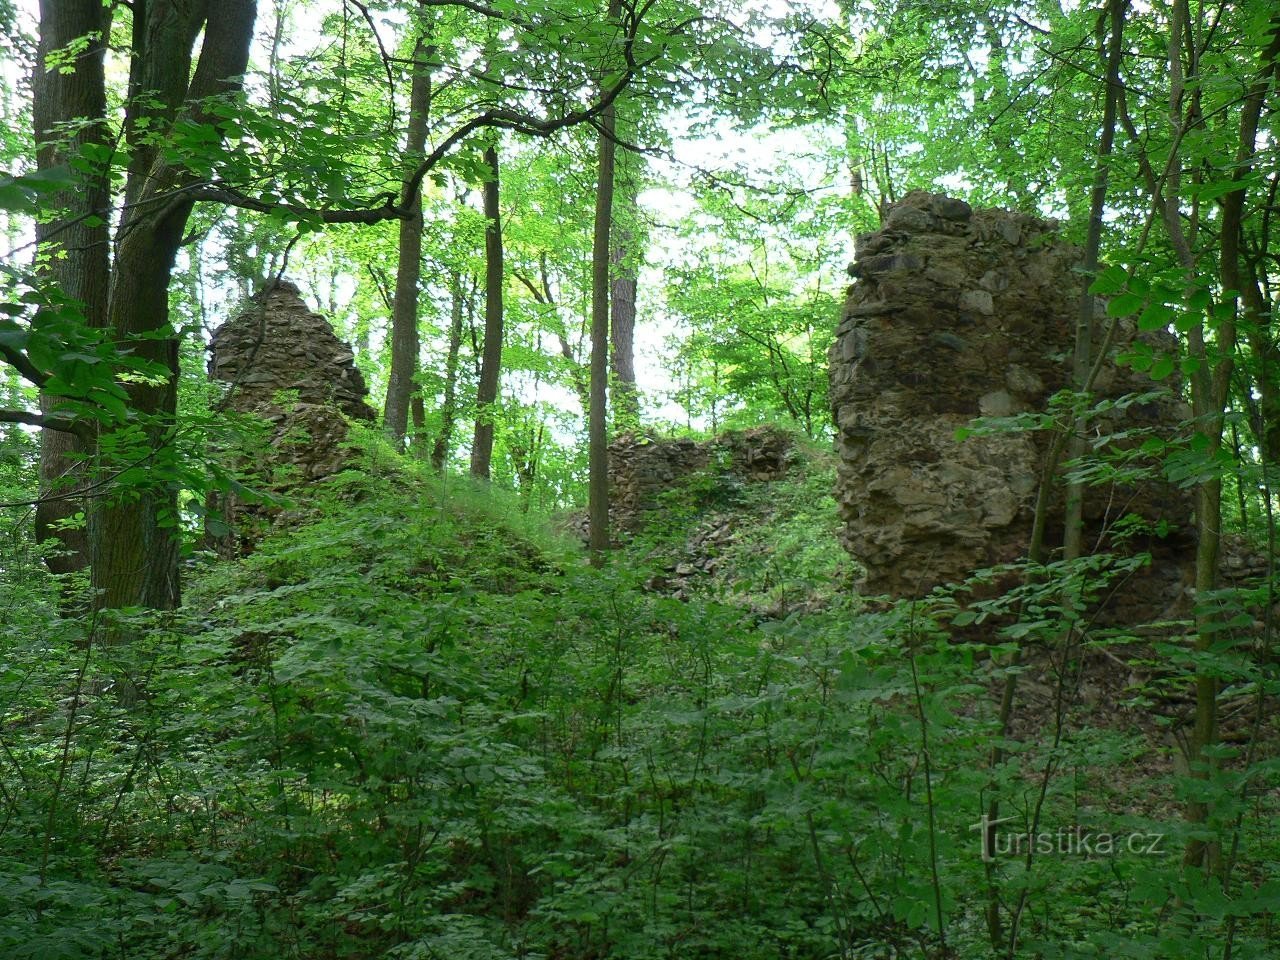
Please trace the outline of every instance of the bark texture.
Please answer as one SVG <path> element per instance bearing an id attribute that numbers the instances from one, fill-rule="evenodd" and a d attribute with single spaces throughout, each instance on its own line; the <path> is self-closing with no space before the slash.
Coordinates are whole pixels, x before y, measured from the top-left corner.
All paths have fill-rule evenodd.
<path id="1" fill-rule="evenodd" d="M 38 170 L 51 170 L 93 150 L 107 151 L 104 58 L 110 11 L 98 0 L 42 0 L 40 7 L 40 39 L 33 81 L 33 114 Z M 77 187 L 53 198 L 59 214 L 36 222 L 36 240 L 43 257 L 40 269 L 42 278 L 67 298 L 81 304 L 85 324 L 98 329 L 106 326 L 110 275 L 108 213 L 109 196 L 106 178 L 97 171 L 81 174 Z M 73 495 L 85 475 L 93 443 L 66 432 L 46 429 L 41 434 L 40 469 L 40 500 L 35 517 L 37 540 L 58 539 L 58 549 L 47 557 L 50 569 L 57 574 L 83 569 L 90 561 L 89 532 L 84 525 L 72 528 L 62 526 L 86 506 Z M 65 72 L 57 64 L 72 42 L 88 37 L 89 43 Z M 55 414 L 59 406 L 57 398 L 41 395 L 42 414 Z"/>
<path id="2" fill-rule="evenodd" d="M 490 476 L 495 430 L 496 403 L 499 391 L 504 329 L 503 301 L 505 274 L 500 212 L 500 179 L 498 155 L 495 147 L 489 145 L 484 152 L 485 163 L 491 170 L 491 179 L 486 180 L 483 191 L 483 207 L 486 220 L 485 238 L 486 258 L 486 286 L 484 342 L 477 391 L 477 408 L 470 468 L 472 477 L 488 480 Z"/>
<path id="3" fill-rule="evenodd" d="M 441 410 L 441 423 L 439 432 L 433 443 L 430 456 L 433 468 L 437 471 L 443 471 L 451 447 L 457 411 L 457 386 L 464 313 L 464 294 L 462 278 L 456 269 L 450 275 L 451 302 L 449 336 L 446 358 L 444 392 Z"/>
<path id="4" fill-rule="evenodd" d="M 589 543 L 594 563 L 603 563 L 603 553 L 610 545 L 609 515 L 608 428 L 607 424 L 610 318 L 610 285 L 611 235 L 615 169 L 615 109 L 612 103 L 601 112 L 592 260 L 592 311 L 588 422 L 589 444 Z M 610 0 L 609 16 L 617 17 L 617 0 Z"/>
<path id="5" fill-rule="evenodd" d="M 384 424 L 391 437 L 400 444 L 405 438 L 412 399 L 417 392 L 416 378 L 418 371 L 420 347 L 418 324 L 418 299 L 421 271 L 423 224 L 421 188 L 418 183 L 407 181 L 402 189 L 401 203 L 410 213 L 399 222 L 398 260 L 392 316 L 391 360 L 384 413 Z M 427 123 L 431 100 L 431 77 L 429 63 L 433 50 L 421 36 L 415 45 L 406 140 L 406 155 L 410 162 L 422 155 L 426 145 Z"/>
<path id="6" fill-rule="evenodd" d="M 222 132 L 217 118 L 208 108 L 209 98 L 234 95 L 241 89 L 256 12 L 255 0 L 225 0 L 218 4 L 152 2 L 135 6 L 133 52 L 126 130 L 131 156 L 125 193 L 127 205 L 117 233 L 107 322 L 119 342 L 129 345 L 135 356 L 158 363 L 168 374 L 164 382 L 131 384 L 130 406 L 143 425 L 149 449 L 144 466 L 152 477 L 163 477 L 178 465 L 174 442 L 179 344 L 169 320 L 168 291 L 173 265 L 194 202 L 177 191 L 194 180 L 195 174 L 169 163 L 154 133 L 170 129 L 179 115 Z M 178 552 L 179 533 L 176 482 L 161 480 L 105 501 L 95 517 L 92 533 L 92 582 L 100 605 L 107 607 L 142 606 L 167 610 L 179 603 Z M 204 38 L 194 72 L 190 69 L 192 45 L 202 29 Z"/>

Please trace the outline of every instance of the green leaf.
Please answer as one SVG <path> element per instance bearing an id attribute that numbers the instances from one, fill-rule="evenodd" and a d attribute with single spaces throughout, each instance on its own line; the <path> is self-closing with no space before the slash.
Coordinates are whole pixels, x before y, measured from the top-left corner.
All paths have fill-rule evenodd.
<path id="1" fill-rule="evenodd" d="M 1201 323 L 1203 318 L 1202 314 L 1198 312 L 1188 311 L 1181 311 L 1176 314 L 1174 321 L 1174 325 L 1176 330 L 1181 333 L 1186 333 L 1193 329 Z"/>
<path id="2" fill-rule="evenodd" d="M 1154 361 L 1149 348 L 1144 344 L 1138 344 L 1137 347 L 1146 347 L 1146 350 L 1136 349 L 1130 352 L 1123 353 L 1118 357 L 1119 361 L 1134 370 L 1140 372 L 1150 369 Z"/>
<path id="3" fill-rule="evenodd" d="M 21 183 L 38 192 L 54 192 L 76 186 L 77 180 L 69 165 L 63 164 L 48 169 L 38 170 L 17 178 Z"/>
<path id="4" fill-rule="evenodd" d="M 1144 301 L 1143 297 L 1133 293 L 1122 293 L 1111 300 L 1107 306 L 1107 315 L 1114 317 L 1122 317 L 1131 315 L 1143 307 Z"/>
<path id="5" fill-rule="evenodd" d="M 1164 303 L 1154 302 L 1147 306 L 1140 316 L 1137 322 L 1140 330 L 1147 331 L 1165 328 L 1174 317 L 1175 311 Z"/>
<path id="6" fill-rule="evenodd" d="M 2 178 L 0 182 L 0 210 L 19 212 L 31 212 L 34 208 L 35 192 L 25 187 L 15 178 Z"/>
<path id="7" fill-rule="evenodd" d="M 1092 294 L 1106 296 L 1118 293 L 1126 286 L 1127 274 L 1125 270 L 1118 266 L 1111 266 L 1099 273 L 1090 286 L 1088 292 Z"/>
<path id="8" fill-rule="evenodd" d="M 1175 361 L 1173 357 L 1165 356 L 1157 359 L 1152 366 L 1150 370 L 1150 376 L 1155 380 L 1162 380 L 1169 376 L 1175 368 Z"/>
<path id="9" fill-rule="evenodd" d="M 21 350 L 25 348 L 29 335 L 28 331 L 10 322 L 0 323 L 0 345 L 13 350 Z"/>

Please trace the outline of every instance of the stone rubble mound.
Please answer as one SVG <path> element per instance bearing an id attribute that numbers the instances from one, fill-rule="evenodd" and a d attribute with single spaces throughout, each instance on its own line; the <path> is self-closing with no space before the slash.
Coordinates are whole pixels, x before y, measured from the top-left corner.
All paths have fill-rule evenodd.
<path id="1" fill-rule="evenodd" d="M 640 433 L 627 433 L 615 439 L 609 448 L 611 521 L 614 531 L 633 534 L 644 527 L 653 511 L 660 507 L 662 496 L 684 480 L 714 465 L 732 481 L 758 483 L 781 478 L 789 470 L 794 452 L 794 440 L 786 433 L 768 425 L 743 430 L 729 431 L 703 441 L 686 438 L 660 438 Z"/>

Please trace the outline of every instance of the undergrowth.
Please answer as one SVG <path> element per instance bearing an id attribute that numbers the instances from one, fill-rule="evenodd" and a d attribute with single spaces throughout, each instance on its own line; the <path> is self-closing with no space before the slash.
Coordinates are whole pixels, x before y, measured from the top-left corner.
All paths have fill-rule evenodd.
<path id="1" fill-rule="evenodd" d="M 0 955 L 9 958 L 566 958 L 720 958 L 989 957 L 984 914 L 993 895 L 1007 907 L 1024 900 L 1024 957 L 1205 957 L 1231 918 L 1236 958 L 1273 956 L 1274 794 L 1253 791 L 1245 814 L 1251 858 L 1240 867 L 1252 892 L 1203 925 L 1206 892 L 1181 876 L 1175 836 L 1157 850 L 985 856 L 979 821 L 994 790 L 1005 798 L 1011 833 L 1031 823 L 1170 836 L 1171 826 L 1127 799 L 1146 787 L 1136 781 L 1115 797 L 1113 777 L 1145 749 L 1140 732 L 1077 730 L 1004 744 L 1011 760 L 989 771 L 995 724 L 991 688 L 1013 666 L 997 647 L 951 639 L 924 607 L 868 609 L 832 587 L 816 608 L 764 621 L 738 603 L 674 599 L 644 588 L 651 572 L 631 554 L 599 570 L 498 490 L 372 469 L 332 483 L 310 524 L 267 541 L 246 561 L 203 567 L 182 611 L 169 615 L 122 614 L 143 639 L 126 647 L 88 645 L 89 624 L 61 617 L 46 597 L 0 610 L 6 656 L 1 677 Z M 759 565 L 791 590 L 830 574 L 816 529 L 831 521 L 810 477 L 787 488 L 814 506 L 794 512 Z M 766 534 L 754 529 L 733 565 L 747 580 Z M 139 688 L 140 704 L 123 710 L 111 690 L 123 675 Z"/>

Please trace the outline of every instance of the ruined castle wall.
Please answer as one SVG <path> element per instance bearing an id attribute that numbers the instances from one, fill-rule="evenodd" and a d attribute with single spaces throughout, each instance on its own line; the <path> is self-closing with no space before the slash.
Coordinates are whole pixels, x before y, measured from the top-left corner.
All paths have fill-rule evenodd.
<path id="1" fill-rule="evenodd" d="M 956 432 L 977 417 L 1006 417 L 1043 411 L 1050 396 L 1068 385 L 1081 285 L 1078 250 L 1058 239 L 1055 224 L 1011 211 L 975 209 L 956 199 L 916 192 L 887 210 L 882 229 L 858 238 L 851 286 L 830 357 L 831 394 L 839 465 L 838 492 L 846 547 L 867 570 L 864 589 L 870 593 L 914 597 L 941 583 L 961 580 L 976 569 L 1026 555 L 1047 445 L 1045 432 L 1002 432 L 959 440 Z M 1157 483 L 1131 490 L 1091 489 L 1085 507 L 1092 536 L 1101 534 L 1107 521 L 1126 511 L 1185 525 L 1190 517 L 1187 498 Z M 1126 321 L 1118 328 L 1095 391 L 1104 396 L 1149 392 L 1160 385 L 1114 361 L 1140 334 Z M 1122 415 L 1125 428 L 1168 426 L 1182 415 L 1176 398 L 1131 406 Z M 1061 530 L 1062 509 L 1058 503 L 1050 526 Z"/>
<path id="2" fill-rule="evenodd" d="M 264 423 L 265 435 L 260 448 L 228 452 L 241 470 L 248 473 L 250 486 L 268 494 L 288 493 L 306 483 L 334 475 L 349 466 L 351 455 L 344 445 L 349 433 L 348 420 L 373 421 L 377 416 L 365 399 L 368 392 L 349 345 L 342 342 L 324 317 L 311 311 L 295 284 L 283 279 L 256 295 L 246 308 L 215 331 L 210 346 L 209 376 L 227 387 L 222 402 L 224 410 L 251 415 Z M 222 495 L 214 505 L 233 532 L 218 538 L 222 552 L 239 552 L 248 547 L 276 511 L 233 495 Z"/>
<path id="3" fill-rule="evenodd" d="M 653 511 L 661 506 L 663 497 L 684 481 L 716 462 L 723 467 L 724 472 L 743 482 L 762 482 L 779 479 L 787 472 L 794 449 L 793 439 L 783 431 L 765 426 L 726 432 L 706 440 L 653 437 L 637 433 L 624 434 L 615 439 L 609 446 L 611 525 L 620 532 L 633 533 L 643 528 Z"/>

